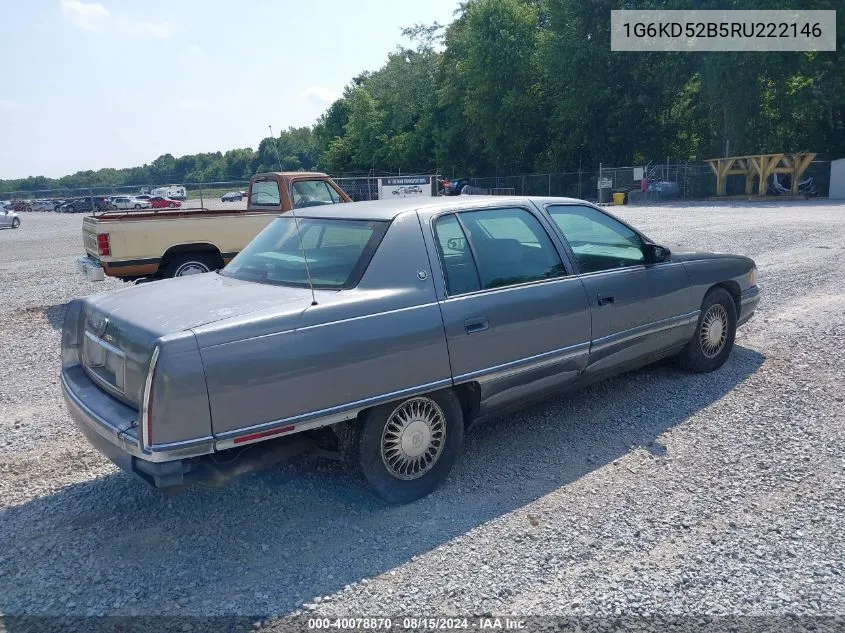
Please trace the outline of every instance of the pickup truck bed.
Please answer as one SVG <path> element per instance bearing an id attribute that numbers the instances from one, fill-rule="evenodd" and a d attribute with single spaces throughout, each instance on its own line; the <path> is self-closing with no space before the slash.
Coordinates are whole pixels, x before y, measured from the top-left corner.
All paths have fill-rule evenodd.
<path id="1" fill-rule="evenodd" d="M 279 214 L 301 206 L 350 202 L 349 196 L 324 173 L 281 172 L 255 175 L 250 183 L 247 209 L 218 210 L 198 209 L 169 209 L 134 211 L 112 211 L 83 218 L 83 240 L 86 256 L 77 260 L 78 269 L 92 280 L 102 280 L 106 275 L 130 281 L 145 278 L 156 279 L 200 273 L 222 268 L 248 243 Z M 323 199 L 313 198 L 314 191 L 323 195 Z"/>

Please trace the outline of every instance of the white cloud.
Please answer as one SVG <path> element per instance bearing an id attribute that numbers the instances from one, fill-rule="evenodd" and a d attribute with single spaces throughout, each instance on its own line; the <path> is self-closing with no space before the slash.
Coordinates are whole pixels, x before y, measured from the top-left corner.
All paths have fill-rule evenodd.
<path id="1" fill-rule="evenodd" d="M 151 37 L 161 39 L 169 39 L 177 32 L 176 25 L 168 21 L 157 22 L 157 21 L 138 20 L 125 15 L 112 16 L 110 12 L 101 4 L 97 2 L 86 2 L 82 0 L 60 0 L 59 4 L 63 16 L 77 27 L 93 30 L 102 25 L 107 20 L 112 24 L 125 31 L 145 37 Z"/>
<path id="2" fill-rule="evenodd" d="M 340 93 L 338 91 L 322 86 L 312 86 L 304 90 L 300 95 L 319 105 L 330 104 L 340 97 Z"/>
<path id="3" fill-rule="evenodd" d="M 63 15 L 73 24 L 78 27 L 92 30 L 96 28 L 99 22 L 103 19 L 109 16 L 109 11 L 102 5 L 96 2 L 84 2 L 81 0 L 60 0 L 60 8 Z"/>
<path id="4" fill-rule="evenodd" d="M 0 109 L 8 110 L 9 109 L 16 109 L 20 106 L 17 102 L 10 100 L 4 99 L 0 99 Z"/>
<path id="5" fill-rule="evenodd" d="M 147 35 L 161 39 L 169 39 L 174 35 L 176 30 L 175 25 L 169 22 L 159 22 L 161 23 L 140 21 L 130 23 L 129 28 L 142 34 Z"/>
<path id="6" fill-rule="evenodd" d="M 201 47 L 200 46 L 196 44 L 192 44 L 189 49 L 192 53 L 197 54 L 201 53 L 202 51 Z"/>

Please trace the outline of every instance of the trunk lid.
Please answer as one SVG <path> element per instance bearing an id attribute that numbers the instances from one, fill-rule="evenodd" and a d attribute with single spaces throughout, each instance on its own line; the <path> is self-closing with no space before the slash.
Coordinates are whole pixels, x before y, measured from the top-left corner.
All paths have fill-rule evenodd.
<path id="1" fill-rule="evenodd" d="M 83 366 L 91 378 L 112 395 L 133 406 L 139 406 L 146 374 L 155 344 L 159 338 L 218 321 L 273 307 L 285 306 L 294 311 L 307 308 L 311 302 L 310 289 L 275 286 L 233 279 L 212 273 L 207 273 L 142 284 L 111 292 L 91 296 L 85 299 L 83 325 Z"/>

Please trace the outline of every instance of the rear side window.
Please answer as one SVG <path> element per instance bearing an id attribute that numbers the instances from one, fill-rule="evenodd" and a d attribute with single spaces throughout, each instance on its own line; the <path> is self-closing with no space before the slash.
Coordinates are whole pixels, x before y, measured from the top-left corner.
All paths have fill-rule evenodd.
<path id="1" fill-rule="evenodd" d="M 474 259 L 467 240 L 462 228 L 455 215 L 446 215 L 438 219 L 435 224 L 435 232 L 442 262 L 444 266 L 445 279 L 448 295 L 456 295 L 481 290 L 480 280 Z"/>
<path id="2" fill-rule="evenodd" d="M 563 276 L 567 272 L 548 234 L 536 218 L 526 210 L 517 208 L 461 212 L 460 214 L 441 217 L 434 225 L 446 273 L 449 294 L 460 294 L 481 289 L 491 289 Z"/>
<path id="3" fill-rule="evenodd" d="M 291 183 L 291 191 L 294 208 L 301 208 L 329 204 L 335 204 L 340 202 L 340 198 L 336 191 L 324 181 L 320 180 L 300 180 Z"/>
<path id="4" fill-rule="evenodd" d="M 278 183 L 274 180 L 266 180 L 262 181 L 257 181 L 253 182 L 250 195 L 250 205 L 259 206 L 271 206 L 276 207 L 280 206 L 280 193 Z"/>

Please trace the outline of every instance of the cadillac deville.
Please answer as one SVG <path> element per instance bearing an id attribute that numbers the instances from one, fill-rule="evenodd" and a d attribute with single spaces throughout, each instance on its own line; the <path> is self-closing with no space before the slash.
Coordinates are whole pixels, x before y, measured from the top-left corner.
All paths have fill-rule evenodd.
<path id="1" fill-rule="evenodd" d="M 571 389 L 671 356 L 692 372 L 716 371 L 731 354 L 736 328 L 752 317 L 760 297 L 754 261 L 744 256 L 700 252 L 673 252 L 601 209 L 578 199 L 476 197 L 390 200 L 308 208 L 277 217 L 221 271 L 142 285 L 75 300 L 68 305 L 62 336 L 62 385 L 66 404 L 79 429 L 112 461 L 160 488 L 179 487 L 196 482 L 217 483 L 305 450 L 331 451 L 352 465 L 377 495 L 392 503 L 406 503 L 429 493 L 445 479 L 460 453 L 465 428 L 553 391 Z"/>

